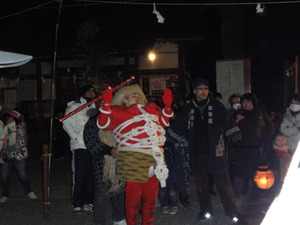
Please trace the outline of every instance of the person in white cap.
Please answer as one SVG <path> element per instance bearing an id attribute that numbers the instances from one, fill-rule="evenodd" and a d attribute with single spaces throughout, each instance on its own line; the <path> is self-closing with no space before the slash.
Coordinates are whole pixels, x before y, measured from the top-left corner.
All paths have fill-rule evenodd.
<path id="1" fill-rule="evenodd" d="M 31 183 L 29 179 L 26 174 L 26 160 L 28 156 L 27 143 L 27 135 L 25 123 L 23 120 L 23 115 L 18 112 L 14 110 L 7 110 L 3 115 L 3 121 L 5 126 L 0 137 L 0 154 L 4 161 L 2 168 L 2 172 L 1 176 L 2 182 L 2 194 L 0 199 L 0 203 L 8 202 L 9 198 L 9 180 L 12 168 L 14 167 L 16 170 L 22 183 L 25 195 L 32 199 L 37 199 L 37 197 L 32 190 Z"/>

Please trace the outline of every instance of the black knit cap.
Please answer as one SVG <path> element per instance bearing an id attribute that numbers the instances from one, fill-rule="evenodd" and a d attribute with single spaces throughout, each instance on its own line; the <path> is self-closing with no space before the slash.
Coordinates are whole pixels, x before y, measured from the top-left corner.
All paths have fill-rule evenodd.
<path id="1" fill-rule="evenodd" d="M 92 91 L 96 92 L 96 91 L 93 85 L 87 84 L 89 85 L 86 85 L 79 89 L 81 90 L 79 92 L 80 96 L 82 96 L 88 91 Z"/>
<path id="2" fill-rule="evenodd" d="M 203 78 L 198 78 L 193 82 L 192 86 L 193 90 L 195 89 L 200 85 L 207 85 L 205 86 L 209 87 L 209 81 L 207 79 Z"/>
<path id="3" fill-rule="evenodd" d="M 300 102 L 300 94 L 298 93 L 294 93 L 296 94 L 293 94 L 290 100 L 290 102 L 293 100 L 299 102 Z"/>

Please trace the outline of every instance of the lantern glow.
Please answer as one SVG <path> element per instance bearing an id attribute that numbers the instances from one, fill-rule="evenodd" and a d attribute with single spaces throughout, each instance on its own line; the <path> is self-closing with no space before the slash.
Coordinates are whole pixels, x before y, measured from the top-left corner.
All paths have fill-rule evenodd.
<path id="1" fill-rule="evenodd" d="M 269 170 L 267 166 L 259 166 L 258 171 L 257 169 L 256 173 L 254 177 L 254 180 L 258 188 L 263 189 L 268 189 L 272 187 L 275 181 L 275 177 L 273 172 L 270 170 Z"/>

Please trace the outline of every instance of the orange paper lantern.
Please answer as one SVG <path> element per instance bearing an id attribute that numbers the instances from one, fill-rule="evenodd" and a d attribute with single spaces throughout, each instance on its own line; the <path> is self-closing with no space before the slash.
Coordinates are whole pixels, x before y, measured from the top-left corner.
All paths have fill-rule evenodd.
<path id="1" fill-rule="evenodd" d="M 270 170 L 269 170 L 268 166 L 259 166 L 258 169 L 255 174 L 254 179 L 255 182 L 258 188 L 263 189 L 268 189 L 272 187 L 275 181 L 275 178 L 274 173 Z"/>

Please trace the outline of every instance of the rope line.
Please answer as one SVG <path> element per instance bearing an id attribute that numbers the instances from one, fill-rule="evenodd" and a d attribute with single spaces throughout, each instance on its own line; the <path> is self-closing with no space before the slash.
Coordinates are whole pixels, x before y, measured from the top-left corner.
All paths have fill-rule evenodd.
<path id="1" fill-rule="evenodd" d="M 94 103 L 103 98 L 105 96 L 103 95 L 99 95 L 99 96 L 93 99 L 92 101 L 88 102 L 74 110 L 67 114 L 62 118 L 58 121 L 62 122 L 67 119 L 76 114 L 82 110 L 90 106 Z M 132 75 L 129 79 L 124 82 L 123 82 L 119 85 L 118 85 L 114 88 L 109 87 L 106 89 L 108 89 L 112 92 L 113 92 L 125 86 L 133 80 L 136 78 L 133 76 Z"/>

